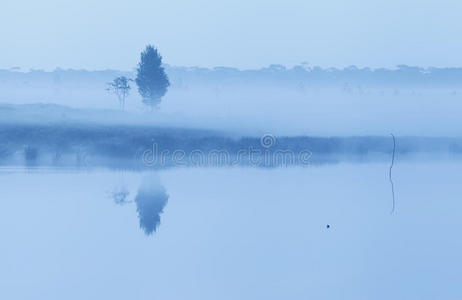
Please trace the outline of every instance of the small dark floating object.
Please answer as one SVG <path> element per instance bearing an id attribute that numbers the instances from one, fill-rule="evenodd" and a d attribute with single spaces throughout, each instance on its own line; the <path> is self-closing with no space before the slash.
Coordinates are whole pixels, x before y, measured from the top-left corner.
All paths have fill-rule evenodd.
<path id="1" fill-rule="evenodd" d="M 326 228 L 329 229 L 330 227 L 329 223 L 328 225 L 327 223 Z"/>

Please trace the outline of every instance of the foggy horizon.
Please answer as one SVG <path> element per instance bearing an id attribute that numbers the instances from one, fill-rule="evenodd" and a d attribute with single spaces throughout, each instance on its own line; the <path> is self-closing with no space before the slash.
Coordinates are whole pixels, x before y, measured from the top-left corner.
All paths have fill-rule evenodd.
<path id="1" fill-rule="evenodd" d="M 176 65 L 165 62 L 163 65 L 175 68 L 206 69 L 213 70 L 217 68 L 226 68 L 235 69 L 239 71 L 256 71 L 268 68 L 272 66 L 282 66 L 289 70 L 298 67 L 304 67 L 308 72 L 310 68 L 320 68 L 324 70 L 334 69 L 339 70 L 346 70 L 353 67 L 361 70 L 368 69 L 372 71 L 381 70 L 389 70 L 391 71 L 398 70 L 400 66 L 424 69 L 424 70 L 431 69 L 462 69 L 462 65 L 458 66 L 454 65 L 436 66 L 438 65 L 413 65 L 404 63 L 400 63 L 390 66 L 378 66 L 372 67 L 368 65 L 343 65 L 339 66 L 311 64 L 305 61 L 304 61 L 290 65 L 286 65 L 278 63 L 270 63 L 256 67 L 244 68 L 240 68 L 235 66 L 227 65 L 201 66 L 203 65 Z M 5 68 L 0 67 L 0 70 L 25 73 L 36 71 L 52 72 L 61 70 L 64 71 L 86 71 L 93 72 L 116 71 L 127 73 L 135 72 L 137 67 L 135 64 L 131 69 L 100 68 L 96 69 L 79 67 L 71 67 L 67 68 L 59 66 L 48 68 L 30 68 L 22 66 L 16 66 Z"/>

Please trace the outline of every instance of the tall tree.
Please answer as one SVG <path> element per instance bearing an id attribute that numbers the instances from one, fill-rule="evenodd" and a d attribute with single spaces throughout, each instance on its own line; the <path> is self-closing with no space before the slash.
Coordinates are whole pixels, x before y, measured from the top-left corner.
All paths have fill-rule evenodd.
<path id="1" fill-rule="evenodd" d="M 141 54 L 141 59 L 138 65 L 137 72 L 136 83 L 138 87 L 138 90 L 143 99 L 143 103 L 151 107 L 152 111 L 160 103 L 161 99 L 165 94 L 170 84 L 169 80 L 162 65 L 162 57 L 154 46 L 148 45 L 145 50 Z"/>
<path id="2" fill-rule="evenodd" d="M 128 82 L 133 80 L 131 79 L 127 79 L 126 77 L 122 76 L 114 79 L 112 82 L 108 83 L 107 91 L 114 94 L 118 97 L 119 103 L 121 109 L 124 110 L 125 104 L 125 100 L 128 95 L 131 88 Z"/>

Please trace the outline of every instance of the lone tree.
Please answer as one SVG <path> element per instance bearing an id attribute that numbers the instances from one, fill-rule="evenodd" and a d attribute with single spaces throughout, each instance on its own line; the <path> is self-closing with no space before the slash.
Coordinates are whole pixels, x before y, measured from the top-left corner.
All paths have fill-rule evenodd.
<path id="1" fill-rule="evenodd" d="M 123 76 L 115 78 L 112 82 L 107 83 L 108 87 L 107 86 L 107 91 L 114 94 L 118 97 L 120 109 L 124 110 L 125 104 L 125 100 L 128 95 L 131 88 L 128 82 L 133 80 L 129 79 L 124 76 Z"/>
<path id="2" fill-rule="evenodd" d="M 151 107 L 151 110 L 158 106 L 162 98 L 165 94 L 170 84 L 169 80 L 162 66 L 162 57 L 154 46 L 148 45 L 145 50 L 141 54 L 141 59 L 138 65 L 137 72 L 136 83 L 138 87 L 138 90 L 143 99 L 143 103 Z"/>

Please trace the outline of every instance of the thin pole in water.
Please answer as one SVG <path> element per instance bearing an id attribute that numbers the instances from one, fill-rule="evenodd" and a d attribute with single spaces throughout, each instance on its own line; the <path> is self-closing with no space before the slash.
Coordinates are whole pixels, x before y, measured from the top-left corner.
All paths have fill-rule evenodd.
<path id="1" fill-rule="evenodd" d="M 392 209 L 390 213 L 393 214 L 395 210 L 395 201 L 394 186 L 392 178 L 392 170 L 394 163 L 395 156 L 396 142 L 395 137 L 391 132 L 390 136 L 391 135 L 393 139 L 393 149 L 391 163 L 389 170 L 389 180 L 391 185 L 392 197 Z"/>

